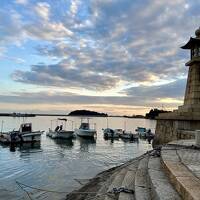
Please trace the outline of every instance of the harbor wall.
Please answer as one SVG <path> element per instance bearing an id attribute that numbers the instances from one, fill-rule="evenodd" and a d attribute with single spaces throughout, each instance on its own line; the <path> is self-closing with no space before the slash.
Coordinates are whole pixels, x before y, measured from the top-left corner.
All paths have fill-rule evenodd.
<path id="1" fill-rule="evenodd" d="M 195 132 L 196 130 L 200 130 L 200 120 L 193 120 L 185 119 L 185 120 L 177 118 L 178 119 L 168 117 L 168 119 L 158 118 L 157 120 L 155 136 L 154 145 L 163 144 L 165 144 L 174 140 L 185 139 L 194 139 L 195 137 Z"/>

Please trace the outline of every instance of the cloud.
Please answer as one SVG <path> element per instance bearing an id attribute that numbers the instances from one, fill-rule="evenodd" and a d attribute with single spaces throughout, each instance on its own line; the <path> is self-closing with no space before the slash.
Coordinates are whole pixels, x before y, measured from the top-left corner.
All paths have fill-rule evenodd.
<path id="1" fill-rule="evenodd" d="M 2 9 L 0 9 L 0 27 L 2 30 L 0 40 L 0 48 L 6 52 L 5 48 L 16 43 L 23 45 L 31 41 L 38 41 L 34 47 L 40 62 L 43 60 L 45 64 L 38 63 L 37 60 L 32 61 L 32 66 L 27 66 L 27 70 L 19 70 L 12 73 L 13 80 L 25 84 L 30 84 L 61 88 L 76 88 L 80 91 L 87 89 L 94 91 L 101 91 L 103 96 L 104 90 L 108 90 L 116 89 L 119 83 L 124 83 L 117 92 L 125 93 L 127 97 L 106 98 L 102 100 L 106 103 L 127 104 L 133 103 L 139 106 L 152 105 L 160 105 L 162 99 L 168 100 L 180 99 L 183 94 L 185 83 L 183 80 L 187 74 L 187 68 L 183 65 L 189 58 L 189 53 L 178 48 L 186 42 L 190 35 L 194 35 L 194 30 L 199 26 L 200 14 L 198 10 L 200 3 L 196 1 L 182 0 L 166 1 L 152 0 L 136 1 L 128 0 L 78 0 L 74 1 L 53 1 L 30 2 L 26 6 L 21 6 L 19 10 L 14 6 L 10 4 L 11 9 L 9 15 Z M 94 98 L 90 101 L 99 102 L 100 100 Z M 84 98 L 78 97 L 84 102 Z"/>
<path id="2" fill-rule="evenodd" d="M 176 99 L 183 99 L 184 93 L 186 86 L 186 79 L 180 79 L 175 81 L 164 85 L 156 86 L 147 86 L 133 87 L 126 90 L 126 93 L 130 96 L 134 97 L 138 99 L 146 98 L 155 99 L 164 99 L 166 98 L 171 99 L 169 98 Z"/>
<path id="3" fill-rule="evenodd" d="M 13 80 L 20 82 L 38 85 L 51 86 L 63 87 L 70 88 L 76 87 L 80 88 L 82 87 L 91 90 L 104 90 L 109 89 L 115 87 L 118 82 L 118 78 L 114 77 L 104 74 L 99 74 L 92 71 L 85 70 L 84 68 L 71 68 L 67 65 L 63 63 L 57 63 L 59 64 L 52 65 L 48 65 L 40 64 L 32 66 L 32 67 L 31 71 L 24 72 L 19 70 L 15 72 L 12 76 Z"/>
<path id="4" fill-rule="evenodd" d="M 28 4 L 28 0 L 16 0 L 14 1 L 18 4 L 24 5 Z"/>
<path id="5" fill-rule="evenodd" d="M 39 16 L 43 19 L 45 20 L 49 20 L 50 10 L 50 5 L 48 3 L 44 2 L 40 2 L 36 4 L 35 9 L 34 9 L 38 16 Z"/>
<path id="6" fill-rule="evenodd" d="M 60 93 L 58 92 L 53 94 L 49 94 L 45 92 L 33 93 L 27 92 L 29 93 L 18 93 L 10 95 L 0 95 L 0 109 L 2 104 L 3 105 L 2 109 L 12 110 L 12 111 L 17 109 L 22 110 L 29 111 L 35 110 L 39 111 L 40 110 L 49 113 L 56 108 L 61 112 L 66 111 L 66 110 L 71 111 L 77 109 L 88 109 L 95 110 L 103 112 L 107 112 L 111 114 L 123 114 L 127 113 L 129 115 L 138 113 L 143 114 L 151 109 L 156 107 L 160 108 L 164 106 L 164 108 L 169 110 L 174 109 L 182 103 L 178 102 L 172 102 L 174 101 L 169 102 L 157 101 L 158 102 L 148 100 L 152 98 L 145 98 L 139 99 L 132 97 L 105 97 L 85 96 L 77 95 L 66 93 Z"/>
<path id="7" fill-rule="evenodd" d="M 147 84 L 163 80 L 176 79 L 186 76 L 187 70 L 183 65 L 186 60 L 186 53 L 179 49 L 179 48 L 189 35 L 188 30 L 194 30 L 196 23 L 192 14 L 188 16 L 188 10 L 192 7 L 184 6 L 187 2 L 184 0 L 179 0 L 171 2 L 161 2 L 156 0 L 152 2 L 147 1 L 143 2 L 138 1 L 134 2 L 128 0 L 122 1 L 100 1 L 90 2 L 88 12 L 87 18 L 79 23 L 74 19 L 75 25 L 70 28 L 75 35 L 79 34 L 79 38 L 74 39 L 52 44 L 48 46 L 41 46 L 35 47 L 40 55 L 54 58 L 63 59 L 70 65 L 72 61 L 76 68 L 84 68 L 90 71 L 91 69 L 97 73 L 104 72 L 118 77 L 123 81 L 129 81 L 130 83 Z M 79 26 L 89 20 L 91 26 Z M 199 14 L 196 18 L 200 19 Z M 81 12 L 87 12 L 85 10 Z M 179 14 L 177 17 L 177 11 Z"/>
<path id="8" fill-rule="evenodd" d="M 43 104 L 47 103 L 54 104 L 64 104 L 62 105 L 71 104 L 80 104 L 78 105 L 85 104 L 96 105 L 96 104 L 100 105 L 127 106 L 142 106 L 146 105 L 146 107 L 161 107 L 164 103 L 166 108 L 175 107 L 181 103 L 182 103 L 185 88 L 186 80 L 184 79 L 182 80 L 174 81 L 174 82 L 167 84 L 162 87 L 161 86 L 147 87 L 142 86 L 135 88 L 131 88 L 126 90 L 127 96 L 116 97 L 108 96 L 90 96 L 74 94 L 74 93 L 54 91 L 50 90 L 45 92 L 46 91 L 36 92 L 16 92 L 11 95 L 1 95 L 1 102 L 25 104 L 43 103 Z M 180 101 L 175 101 L 176 98 Z"/>
<path id="9" fill-rule="evenodd" d="M 0 36 L 1 34 L 0 40 L 0 44 L 1 48 L 5 48 L 12 43 L 13 44 L 17 45 L 18 44 L 25 39 L 26 35 L 25 31 L 22 28 L 22 26 L 21 15 L 17 12 L 13 10 L 10 11 L 9 14 L 5 11 L 4 10 L 0 10 L 0 29 L 1 31 Z"/>

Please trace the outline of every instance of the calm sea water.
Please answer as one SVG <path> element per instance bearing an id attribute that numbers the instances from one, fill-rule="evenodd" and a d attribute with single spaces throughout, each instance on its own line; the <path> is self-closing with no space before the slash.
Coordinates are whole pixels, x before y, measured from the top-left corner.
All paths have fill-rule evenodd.
<path id="1" fill-rule="evenodd" d="M 103 136 L 102 129 L 107 127 L 107 118 L 90 118 L 90 123 L 96 123 L 97 127 L 97 137 L 93 140 L 78 138 L 67 141 L 57 140 L 53 140 L 47 137 L 45 133 L 42 135 L 41 144 L 36 146 L 24 145 L 21 147 L 16 147 L 14 151 L 11 151 L 9 147 L 0 145 L 0 190 L 8 190 L 10 195 L 17 195 L 20 197 L 15 199 L 29 199 L 24 191 L 16 183 L 16 181 L 35 187 L 47 190 L 51 190 L 63 192 L 69 192 L 80 187 L 86 180 L 93 177 L 98 173 L 109 168 L 116 166 L 138 156 L 151 149 L 151 146 L 145 141 L 141 139 L 138 143 L 130 142 L 125 142 L 119 139 L 114 141 L 104 140 Z M 25 122 L 32 122 L 34 130 L 42 130 L 47 131 L 51 124 L 51 120 L 57 118 L 53 117 L 46 117 L 22 118 L 0 117 L 0 123 L 3 119 L 4 123 L 3 130 L 6 131 L 19 128 L 20 123 Z M 110 128 L 122 128 L 126 127 L 126 130 L 133 131 L 139 126 L 150 128 L 155 132 L 156 121 L 143 119 L 108 118 L 108 124 Z M 66 194 L 62 193 L 53 193 L 40 191 L 22 186 L 29 192 L 32 199 L 60 199 L 64 198 Z M 77 127 L 80 125 L 80 118 L 76 117 L 69 117 L 67 118 L 75 122 Z M 66 126 L 71 129 L 71 122 Z"/>

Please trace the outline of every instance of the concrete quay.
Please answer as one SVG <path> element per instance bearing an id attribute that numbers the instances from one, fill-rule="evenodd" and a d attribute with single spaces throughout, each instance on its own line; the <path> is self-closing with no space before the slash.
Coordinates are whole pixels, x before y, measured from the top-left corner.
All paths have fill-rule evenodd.
<path id="1" fill-rule="evenodd" d="M 171 142 L 147 153 L 120 166 L 101 173 L 80 189 L 67 195 L 66 199 L 71 200 L 81 200 L 85 199 L 88 200 L 92 199 L 101 200 L 174 200 L 200 200 L 200 148 L 195 145 L 195 140 L 179 140 L 177 141 Z"/>

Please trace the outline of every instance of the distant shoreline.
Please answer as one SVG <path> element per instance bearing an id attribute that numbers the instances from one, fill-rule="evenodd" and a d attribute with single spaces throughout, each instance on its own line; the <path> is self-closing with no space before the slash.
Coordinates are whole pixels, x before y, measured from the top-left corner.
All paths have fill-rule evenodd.
<path id="1" fill-rule="evenodd" d="M 132 118 L 143 119 L 147 119 L 143 116 L 122 116 L 118 115 L 120 116 L 116 115 L 105 116 L 95 115 L 77 115 L 61 114 L 36 114 L 38 113 L 30 114 L 25 114 L 13 115 L 13 113 L 0 113 L 0 117 L 29 117 L 44 116 L 51 116 L 60 117 L 58 116 L 67 117 L 87 117 L 85 118 L 90 117 L 105 117 L 103 118 L 107 117 L 122 118 Z"/>

